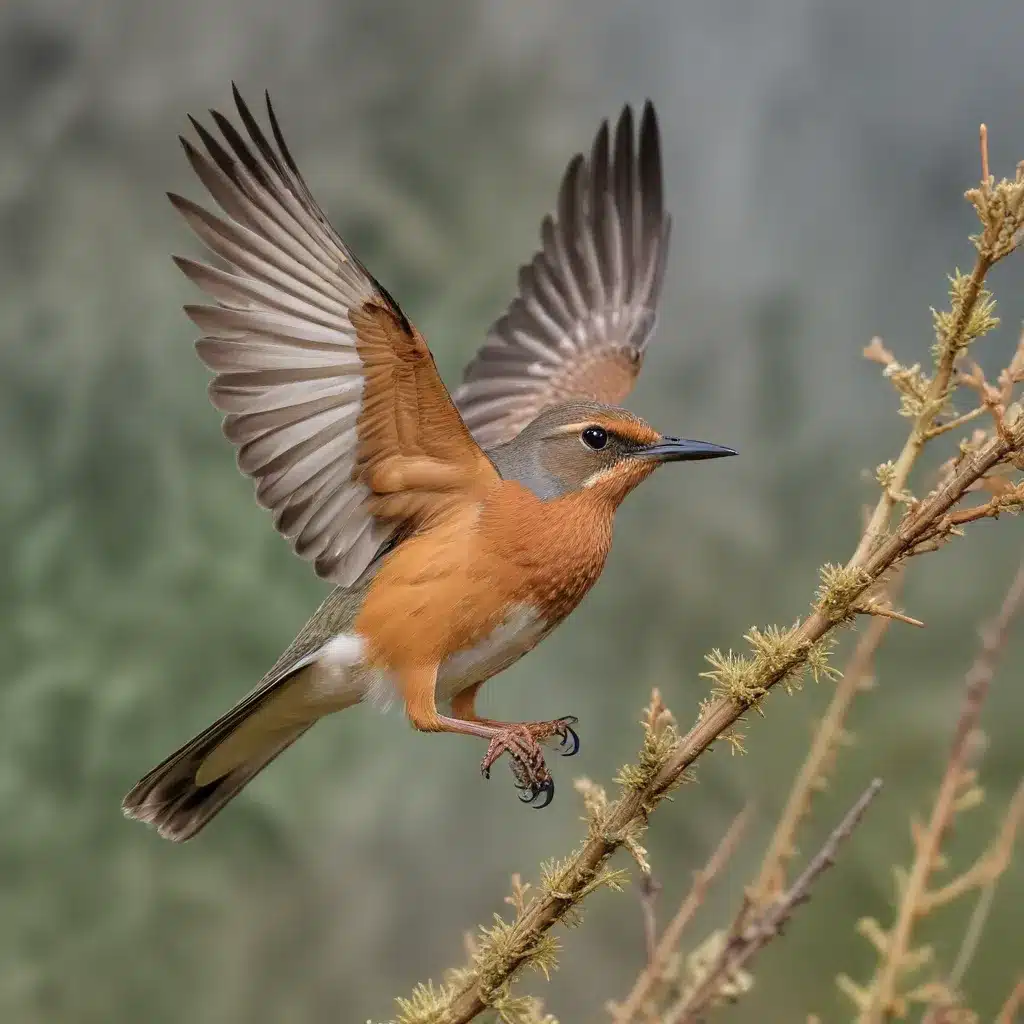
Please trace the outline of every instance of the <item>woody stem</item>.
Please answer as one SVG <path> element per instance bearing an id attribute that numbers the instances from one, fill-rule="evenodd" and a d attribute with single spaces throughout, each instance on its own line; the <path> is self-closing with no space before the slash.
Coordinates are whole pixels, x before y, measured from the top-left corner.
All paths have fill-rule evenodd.
<path id="1" fill-rule="evenodd" d="M 994 261 L 991 255 L 979 251 L 974 267 L 951 329 L 943 339 L 935 374 L 914 425 L 900 454 L 893 465 L 891 478 L 881 494 L 859 544 L 848 565 L 852 568 L 863 563 L 873 548 L 886 533 L 897 496 L 904 491 L 915 462 L 929 439 L 936 418 L 945 403 L 957 357 L 964 348 L 968 325 L 981 293 L 985 278 Z"/>
<path id="2" fill-rule="evenodd" d="M 560 920 L 573 905 L 575 895 L 584 892 L 607 860 L 619 847 L 633 821 L 643 821 L 688 767 L 747 710 L 747 706 L 729 697 L 720 697 L 709 707 L 689 732 L 676 743 L 659 774 L 641 790 L 629 789 L 611 809 L 600 833 L 590 837 L 561 874 L 558 893 L 550 893 L 532 901 L 517 918 L 508 937 L 502 978 L 491 984 L 500 984 L 528 959 L 538 937 Z M 864 586 L 845 594 L 844 604 L 829 615 L 817 610 L 798 628 L 796 652 L 791 662 L 764 671 L 755 682 L 765 692 L 806 661 L 811 648 L 849 615 L 860 594 L 910 551 L 924 532 L 965 494 L 968 488 L 1012 452 L 1024 449 L 1024 417 L 1019 417 L 1004 436 L 996 436 L 969 455 L 934 493 L 906 515 L 895 531 L 875 546 L 873 552 L 852 560 L 864 573 Z M 485 1009 L 495 987 L 482 988 L 474 975 L 453 992 L 446 1019 L 452 1024 L 466 1024 Z"/>

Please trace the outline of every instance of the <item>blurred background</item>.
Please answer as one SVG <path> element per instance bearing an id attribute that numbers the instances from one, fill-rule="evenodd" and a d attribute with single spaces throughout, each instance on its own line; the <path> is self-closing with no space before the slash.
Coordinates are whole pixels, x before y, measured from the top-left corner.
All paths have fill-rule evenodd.
<path id="1" fill-rule="evenodd" d="M 320 1022 L 388 1019 L 393 998 L 462 959 L 463 932 L 502 908 L 512 871 L 534 879 L 539 859 L 567 853 L 582 833 L 572 775 L 607 780 L 637 749 L 639 712 L 654 684 L 686 723 L 704 694 L 702 652 L 737 644 L 750 624 L 787 623 L 806 612 L 820 562 L 846 560 L 857 537 L 861 504 L 876 494 L 864 471 L 895 455 L 906 433 L 893 393 L 859 353 L 876 333 L 906 362 L 928 359 L 931 307 L 945 303 L 945 274 L 972 261 L 973 216 L 961 193 L 978 178 L 977 123 L 987 121 L 997 175 L 1024 156 L 1024 8 L 1015 0 L 986 0 L 979 10 L 947 0 L 749 0 L 332 2 L 328 0 L 180 0 L 177 4 L 9 0 L 0 9 L 0 1013 L 2 1022 Z M 268 667 L 327 591 L 274 533 L 220 434 L 181 304 L 196 298 L 167 256 L 198 249 L 162 195 L 167 188 L 200 197 L 175 138 L 191 113 L 229 105 L 232 78 L 254 99 L 269 87 L 300 167 L 334 223 L 425 332 L 450 383 L 509 299 L 569 156 L 589 145 L 600 119 L 651 96 L 660 110 L 674 237 L 657 334 L 631 407 L 667 430 L 738 446 L 741 459 L 661 475 L 625 505 L 605 578 L 566 626 L 484 693 L 488 712 L 513 717 L 580 716 L 581 756 L 555 765 L 561 796 L 541 815 L 519 806 L 504 771 L 482 782 L 472 742 L 413 734 L 400 715 L 361 710 L 318 726 L 192 843 L 175 847 L 120 815 L 119 799 L 143 772 L 235 701 Z M 1018 520 L 973 527 L 965 540 L 912 566 L 904 603 L 929 629 L 894 628 L 879 665 L 878 688 L 854 709 L 856 737 L 804 838 L 809 852 L 874 773 L 888 785 L 838 865 L 757 968 L 758 993 L 722 1018 L 742 1022 L 849 1017 L 833 975 L 866 977 L 874 959 L 853 925 L 865 913 L 888 920 L 893 865 L 910 860 L 908 817 L 932 799 L 981 619 L 994 613 L 1024 546 Z M 696 939 L 735 905 L 783 800 L 830 686 L 811 684 L 797 699 L 774 697 L 748 730 L 746 758 L 718 749 L 700 762 L 697 782 L 657 813 L 649 838 L 666 916 L 742 802 L 755 800 L 758 822 L 691 936 Z M 636 891 L 595 897 L 582 928 L 566 936 L 562 967 L 543 994 L 563 1022 L 602 1019 L 603 1000 L 624 995 L 644 956 Z M 1021 772 L 1021 642 L 1014 642 L 987 709 L 986 801 L 951 847 L 963 863 L 987 841 Z M 1007 875 L 967 986 L 976 1009 L 992 1013 L 1019 968 L 1024 867 Z M 1024 314 L 1019 254 L 993 275 L 1004 327 L 978 351 L 990 368 L 1005 365 Z M 928 936 L 948 959 L 962 936 L 968 904 L 938 919 Z"/>

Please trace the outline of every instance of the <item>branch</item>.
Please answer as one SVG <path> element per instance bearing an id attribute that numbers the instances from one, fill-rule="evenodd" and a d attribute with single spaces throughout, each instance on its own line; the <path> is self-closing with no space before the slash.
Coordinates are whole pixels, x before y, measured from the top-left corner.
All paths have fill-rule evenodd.
<path id="1" fill-rule="evenodd" d="M 826 596 L 827 610 L 820 607 L 797 628 L 793 639 L 797 652 L 789 662 L 763 672 L 752 683 L 764 694 L 797 669 L 806 664 L 813 647 L 826 637 L 839 622 L 846 620 L 849 610 L 863 593 L 906 555 L 925 531 L 963 497 L 969 487 L 1009 455 L 1024 448 L 1024 417 L 1018 417 L 1010 431 L 1010 440 L 995 436 L 967 458 L 939 489 L 904 518 L 898 529 L 871 554 L 859 562 L 853 559 L 847 567 L 850 576 L 858 575 L 860 582 L 850 582 L 844 595 Z M 722 697 L 713 703 L 678 745 L 658 776 L 642 795 L 646 804 L 663 794 L 693 762 L 747 710 L 747 706 L 729 697 Z"/>
<path id="2" fill-rule="evenodd" d="M 796 852 L 796 834 L 809 809 L 813 794 L 826 776 L 842 736 L 845 720 L 856 695 L 864 689 L 872 674 L 875 654 L 889 627 L 889 618 L 877 617 L 872 619 L 857 645 L 838 683 L 826 712 L 814 734 L 812 745 L 792 787 L 784 809 L 768 847 L 760 871 L 751 891 L 750 906 L 761 908 L 777 897 L 785 885 L 786 865 Z"/>
<path id="3" fill-rule="evenodd" d="M 539 893 L 518 911 L 513 922 L 501 924 L 499 938 L 482 945 L 481 960 L 454 974 L 438 995 L 430 986 L 419 986 L 427 1009 L 415 1015 L 403 1012 L 402 1024 L 465 1024 L 486 1008 L 508 1000 L 508 986 L 518 972 L 551 956 L 549 931 L 554 924 L 578 913 L 577 906 L 593 889 L 619 880 L 604 868 L 609 858 L 624 845 L 635 857 L 642 852 L 638 842 L 652 811 L 671 790 L 686 779 L 689 767 L 718 739 L 734 739 L 733 726 L 749 709 L 758 707 L 778 683 L 792 689 L 794 678 L 809 667 L 816 676 L 828 672 L 827 651 L 836 627 L 850 622 L 895 566 L 924 549 L 925 538 L 938 545 L 935 527 L 968 492 L 995 468 L 1024 465 L 1024 418 L 1019 407 L 1008 404 L 989 409 L 997 425 L 991 437 L 964 447 L 936 489 L 921 501 L 904 490 L 909 474 L 937 419 L 946 412 L 952 388 L 960 383 L 953 372 L 958 358 L 972 342 L 996 325 L 991 299 L 983 286 L 988 269 L 1015 248 L 1024 229 L 1024 163 L 1013 181 L 986 182 L 967 193 L 979 216 L 983 230 L 972 240 L 979 254 L 972 275 L 952 277 L 950 310 L 936 315 L 935 377 L 931 381 L 917 368 L 887 368 L 902 394 L 902 411 L 915 421 L 899 459 L 878 468 L 884 491 L 855 552 L 844 568 L 827 567 L 812 614 L 789 629 L 751 630 L 746 636 L 754 656 L 711 654 L 714 697 L 702 705 L 697 720 L 683 738 L 666 729 L 651 747 L 645 746 L 640 766 L 620 775 L 622 795 L 610 804 L 603 795 L 588 812 L 588 837 L 576 852 L 548 872 Z M 907 507 L 893 530 L 889 524 L 897 504 Z M 880 345 L 869 347 L 873 358 L 887 358 Z"/>
<path id="4" fill-rule="evenodd" d="M 979 888 L 994 880 L 1004 873 L 1010 863 L 1017 832 L 1024 817 L 1024 780 L 1018 786 L 1011 800 L 996 839 L 989 849 L 978 858 L 973 865 L 949 883 L 936 890 L 928 891 L 922 895 L 919 906 L 919 915 L 924 916 L 953 901 L 971 890 Z"/>
<path id="5" fill-rule="evenodd" d="M 942 347 L 935 376 L 921 403 L 921 408 L 903 449 L 892 467 L 891 476 L 880 497 L 850 564 L 862 563 L 886 533 L 896 501 L 896 496 L 904 491 L 911 472 L 935 425 L 936 419 L 947 403 L 953 369 L 957 357 L 964 349 L 970 317 L 980 298 L 985 277 L 993 262 L 992 254 L 979 249 L 973 271 L 968 281 L 966 291 L 946 336 L 940 343 Z"/>
<path id="6" fill-rule="evenodd" d="M 966 677 L 964 701 L 946 768 L 927 828 L 915 838 L 915 859 L 902 894 L 896 924 L 884 940 L 884 959 L 869 990 L 869 998 L 860 1018 L 861 1024 L 881 1024 L 898 1004 L 898 982 L 907 962 L 913 959 L 910 942 L 916 920 L 929 910 L 929 900 L 935 905 L 961 894 L 965 887 L 949 896 L 945 890 L 959 885 L 959 879 L 935 893 L 929 893 L 929 880 L 939 861 L 942 842 L 954 818 L 968 772 L 972 738 L 976 733 L 982 708 L 990 688 L 999 655 L 1005 645 L 1010 625 L 1024 599 L 1024 567 L 1023 563 L 1006 595 L 996 621 L 982 631 L 981 648 Z M 1019 790 L 1004 833 L 1009 833 L 1011 842 L 1024 790 Z"/>
<path id="7" fill-rule="evenodd" d="M 1024 977 L 1020 977 L 998 1014 L 996 1020 L 996 1024 L 1013 1024 L 1017 1018 L 1017 1014 L 1024 1006 Z"/>
<path id="8" fill-rule="evenodd" d="M 810 891 L 817 878 L 834 863 L 839 847 L 852 833 L 883 785 L 880 779 L 875 779 L 859 798 L 828 837 L 823 845 L 787 891 L 750 921 L 737 936 L 731 938 L 724 952 L 694 990 L 665 1016 L 663 1024 L 696 1024 L 714 1003 L 724 983 L 739 972 L 759 950 L 779 934 L 797 907 L 810 899 Z"/>
<path id="9" fill-rule="evenodd" d="M 1024 779 L 1019 784 L 1004 818 L 995 850 L 1002 844 L 1006 847 L 1006 863 L 991 865 L 995 869 L 987 879 L 982 879 L 979 897 L 973 910 L 959 950 L 947 980 L 947 986 L 952 990 L 958 990 L 979 946 L 985 925 L 992 907 L 999 877 L 1007 869 L 1016 831 L 1024 820 Z"/>
<path id="10" fill-rule="evenodd" d="M 488 987 L 505 985 L 528 960 L 540 937 L 575 908 L 575 904 L 592 889 L 605 864 L 629 836 L 645 826 L 649 813 L 681 779 L 698 757 L 734 726 L 752 704 L 723 695 L 710 703 L 687 734 L 673 744 L 659 771 L 643 787 L 629 787 L 604 815 L 600 829 L 591 829 L 591 835 L 560 871 L 557 884 L 528 904 L 510 927 L 503 946 L 501 970 L 488 980 Z M 1019 416 L 1008 428 L 1008 437 L 994 436 L 964 459 L 933 494 L 906 514 L 898 529 L 861 562 L 851 561 L 845 580 L 855 580 L 828 593 L 816 611 L 791 632 L 791 654 L 787 660 L 750 672 L 749 688 L 762 697 L 821 650 L 817 645 L 841 622 L 846 622 L 856 600 L 909 553 L 923 533 L 962 498 L 970 486 L 1013 453 L 1024 449 L 1024 416 Z M 479 979 L 472 975 L 447 994 L 445 1024 L 465 1024 L 487 1008 L 490 991 L 481 988 Z"/>
<path id="11" fill-rule="evenodd" d="M 736 817 L 703 869 L 695 873 L 693 884 L 675 916 L 666 928 L 654 949 L 647 966 L 638 978 L 631 992 L 621 1005 L 611 1007 L 614 1024 L 630 1024 L 642 1007 L 655 985 L 662 980 L 673 954 L 678 948 L 683 931 L 702 902 L 712 880 L 719 874 L 734 852 L 750 816 L 750 805 L 746 806 Z"/>

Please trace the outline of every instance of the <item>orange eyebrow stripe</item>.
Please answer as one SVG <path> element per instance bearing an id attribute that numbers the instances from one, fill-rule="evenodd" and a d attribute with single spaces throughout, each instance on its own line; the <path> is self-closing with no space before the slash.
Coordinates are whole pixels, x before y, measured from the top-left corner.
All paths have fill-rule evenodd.
<path id="1" fill-rule="evenodd" d="M 589 426 L 599 426 L 618 436 L 642 445 L 651 444 L 661 441 L 661 435 L 656 431 L 642 423 L 624 416 L 618 417 L 608 414 L 596 413 L 595 415 L 579 422 L 565 425 L 559 429 L 559 433 L 572 433 L 580 431 Z"/>

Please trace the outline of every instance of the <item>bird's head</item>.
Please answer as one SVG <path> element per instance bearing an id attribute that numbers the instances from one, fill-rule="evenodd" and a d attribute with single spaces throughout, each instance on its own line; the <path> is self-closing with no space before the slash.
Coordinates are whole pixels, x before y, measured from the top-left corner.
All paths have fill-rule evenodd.
<path id="1" fill-rule="evenodd" d="M 570 402 L 544 411 L 512 440 L 487 452 L 503 478 L 518 481 L 546 501 L 577 491 L 591 491 L 595 499 L 618 505 L 628 493 L 664 463 L 712 459 L 736 454 L 735 450 L 707 442 L 681 439 L 660 434 L 640 418 L 622 409 L 591 402 Z"/>

